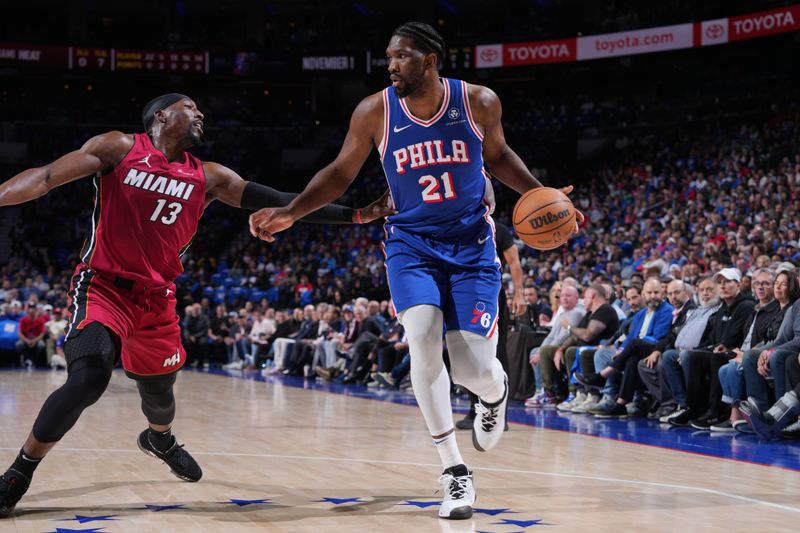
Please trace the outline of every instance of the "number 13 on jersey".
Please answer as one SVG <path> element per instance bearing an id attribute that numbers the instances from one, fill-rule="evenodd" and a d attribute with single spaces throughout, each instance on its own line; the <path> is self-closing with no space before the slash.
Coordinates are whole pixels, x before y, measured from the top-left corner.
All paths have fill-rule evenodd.
<path id="1" fill-rule="evenodd" d="M 425 203 L 432 203 L 441 202 L 444 200 L 451 200 L 457 198 L 453 185 L 452 176 L 450 172 L 444 172 L 439 179 L 431 175 L 425 175 L 420 178 L 418 182 L 424 188 L 422 192 L 422 198 Z M 440 180 L 444 193 L 439 192 L 440 186 Z"/>
<path id="2" fill-rule="evenodd" d="M 170 225 L 174 223 L 182 210 L 183 206 L 180 202 L 172 202 L 167 205 L 167 199 L 156 199 L 157 204 L 149 220 L 155 222 L 159 220 L 159 216 L 166 206 L 169 212 L 160 217 L 161 222 L 166 225 Z"/>

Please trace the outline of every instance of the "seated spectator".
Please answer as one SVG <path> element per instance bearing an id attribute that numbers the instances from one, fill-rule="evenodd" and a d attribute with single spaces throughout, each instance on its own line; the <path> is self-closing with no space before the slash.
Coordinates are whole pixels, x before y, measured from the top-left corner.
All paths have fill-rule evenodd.
<path id="1" fill-rule="evenodd" d="M 719 377 L 723 392 L 722 401 L 731 406 L 731 414 L 729 419 L 719 424 L 710 427 L 713 432 L 734 433 L 738 430 L 746 432 L 749 427 L 740 413 L 736 404 L 746 398 L 744 373 L 742 363 L 744 354 L 752 349 L 760 352 L 764 345 L 774 340 L 777 336 L 786 312 L 794 301 L 800 297 L 800 287 L 795 276 L 787 272 L 781 272 L 775 279 L 771 270 L 761 269 L 754 272 L 752 285 L 757 301 L 756 310 L 749 324 L 745 326 L 746 333 L 744 342 L 741 347 L 734 349 L 736 356 L 719 370 Z"/>
<path id="2" fill-rule="evenodd" d="M 314 306 L 309 304 L 302 309 L 296 308 L 293 312 L 292 321 L 293 319 L 292 332 L 284 336 L 276 337 L 272 342 L 273 358 L 275 370 L 270 372 L 283 372 L 286 368 L 288 362 L 287 357 L 291 354 L 290 350 L 296 339 L 301 328 L 304 323 L 306 324 L 306 334 L 308 334 L 308 328 L 313 321 L 313 315 L 315 310 Z"/>
<path id="3" fill-rule="evenodd" d="M 560 304 L 553 318 L 553 327 L 543 340 L 540 346 L 531 350 L 529 359 L 536 377 L 536 393 L 525 401 L 525 407 L 539 407 L 546 396 L 543 388 L 539 364 L 541 350 L 545 348 L 555 350 L 570 335 L 567 327 L 563 325 L 562 318 L 566 318 L 568 326 L 576 328 L 586 314 L 583 304 L 580 300 L 577 288 L 572 285 L 564 285 L 561 289 L 558 300 Z"/>
<path id="4" fill-rule="evenodd" d="M 63 350 L 63 345 L 65 341 L 65 332 L 67 325 L 67 321 L 63 316 L 63 310 L 59 307 L 53 308 L 53 315 L 49 321 L 45 323 L 46 337 L 46 344 L 47 362 L 50 367 L 63 369 L 68 368 Z"/>
<path id="5" fill-rule="evenodd" d="M 320 365 L 322 368 L 331 367 L 335 364 L 337 358 L 336 349 L 337 342 L 334 340 L 345 331 L 346 324 L 344 320 L 340 315 L 339 307 L 332 306 L 323 314 L 323 319 L 328 326 L 323 335 L 317 339 L 314 345 L 314 350 L 311 367 L 316 373 L 316 368 Z"/>
<path id="6" fill-rule="evenodd" d="M 606 291 L 601 285 L 593 284 L 585 290 L 583 300 L 587 313 L 577 327 L 573 328 L 566 317 L 561 318 L 561 323 L 569 333 L 568 337 L 556 348 L 544 346 L 540 349 L 540 362 L 543 385 L 545 392 L 541 407 L 554 407 L 566 398 L 566 380 L 576 356 L 577 348 L 581 346 L 596 346 L 602 339 L 607 337 L 619 327 L 619 320 L 616 312 L 607 301 Z"/>
<path id="7" fill-rule="evenodd" d="M 310 344 L 317 336 L 319 329 L 318 311 L 313 305 L 309 304 L 304 307 L 303 312 L 304 317 L 297 331 L 291 334 L 289 338 L 292 342 L 287 346 L 283 362 L 283 368 L 282 373 L 285 375 L 301 375 L 303 368 L 303 362 L 306 356 L 311 357 Z"/>
<path id="8" fill-rule="evenodd" d="M 670 419 L 670 424 L 677 426 L 690 425 L 696 429 L 707 429 L 728 419 L 730 415 L 727 407 L 722 401 L 722 392 L 719 380 L 719 368 L 734 357 L 733 349 L 741 346 L 744 339 L 744 327 L 754 312 L 756 302 L 752 297 L 740 293 L 741 272 L 733 268 L 723 268 L 714 275 L 714 281 L 718 284 L 721 307 L 710 319 L 699 348 L 691 350 L 681 364 L 686 364 L 688 410 L 681 415 Z"/>
<path id="9" fill-rule="evenodd" d="M 558 310 L 560 303 L 560 295 L 562 287 L 562 283 L 560 281 L 556 281 L 552 286 L 548 292 L 549 306 L 552 310 Z M 551 326 L 552 317 L 545 316 L 539 316 L 539 327 L 545 328 Z"/>
<path id="10" fill-rule="evenodd" d="M 763 411 L 751 400 L 746 400 L 739 405 L 742 414 L 751 428 L 761 437 L 768 440 L 778 437 L 791 438 L 800 438 L 800 391 L 800 356 L 796 354 L 786 360 L 786 385 L 789 390 L 779 397 L 773 406 L 769 410 Z"/>
<path id="11" fill-rule="evenodd" d="M 638 369 L 641 380 L 651 395 L 660 406 L 655 416 L 659 419 L 666 417 L 675 411 L 677 406 L 668 388 L 659 377 L 658 364 L 662 356 L 666 351 L 675 349 L 675 343 L 678 336 L 688 319 L 690 312 L 696 308 L 696 304 L 693 300 L 687 284 L 681 280 L 673 280 L 667 287 L 667 299 L 673 307 L 673 316 L 669 334 L 655 344 L 651 353 L 639 362 Z"/>
<path id="12" fill-rule="evenodd" d="M 17 351 L 20 355 L 20 360 L 22 364 L 28 368 L 45 366 L 45 318 L 41 310 L 34 301 L 29 301 L 26 307 L 26 314 L 20 319 L 19 326 L 19 340 L 17 343 Z"/>
<path id="13" fill-rule="evenodd" d="M 279 361 L 275 361 L 275 341 L 278 339 L 284 339 L 289 338 L 299 329 L 302 316 L 302 311 L 296 308 L 294 316 L 290 316 L 286 311 L 279 310 L 274 313 L 275 321 L 275 330 L 267 339 L 267 347 L 258 353 L 262 353 L 266 352 L 266 361 L 262 362 L 260 358 L 253 361 L 252 364 L 256 367 L 264 368 L 269 362 L 269 355 L 272 354 L 272 367 L 265 371 L 267 375 L 279 374 L 283 369 L 283 360 Z"/>
<path id="14" fill-rule="evenodd" d="M 202 365 L 204 369 L 210 366 L 208 355 L 209 351 L 208 338 L 209 326 L 210 326 L 208 318 L 202 311 L 202 307 L 200 303 L 195 303 L 185 308 L 186 313 L 184 324 L 184 340 L 187 357 L 187 362 L 190 366 L 195 367 Z"/>
<path id="15" fill-rule="evenodd" d="M 643 293 L 645 307 L 634 315 L 630 331 L 609 364 L 599 372 L 587 375 L 576 373 L 576 380 L 589 388 L 601 389 L 608 378 L 617 373 L 623 373 L 620 391 L 615 402 L 610 405 L 601 405 L 587 411 L 599 418 L 620 418 L 629 415 L 625 405 L 633 401 L 634 395 L 641 385 L 637 368 L 639 361 L 650 354 L 658 342 L 665 338 L 669 332 L 672 321 L 673 306 L 663 299 L 662 284 L 657 278 L 650 278 L 645 282 Z"/>
<path id="16" fill-rule="evenodd" d="M 224 304 L 218 304 L 215 309 L 215 314 L 210 323 L 209 334 L 210 348 L 213 361 L 220 366 L 231 362 L 233 358 L 234 341 L 231 335 L 231 318 L 229 317 Z"/>
<path id="17" fill-rule="evenodd" d="M 269 338 L 276 332 L 277 328 L 276 322 L 273 318 L 269 318 L 257 308 L 252 314 L 253 320 L 249 336 L 250 342 L 250 349 L 245 362 L 247 369 L 255 369 L 262 354 L 266 353 L 270 345 Z M 282 361 L 276 361 L 276 366 L 279 366 Z"/>
<path id="18" fill-rule="evenodd" d="M 674 348 L 664 352 L 658 363 L 658 373 L 662 387 L 669 391 L 677 408 L 663 419 L 663 423 L 671 425 L 671 420 L 684 414 L 688 409 L 688 404 L 686 388 L 688 368 L 686 360 L 690 350 L 696 348 L 700 345 L 711 318 L 720 308 L 722 304 L 718 296 L 718 287 L 713 278 L 703 278 L 698 285 L 697 296 L 699 303 L 698 307 L 687 316 L 687 321 L 676 337 Z"/>
<path id="19" fill-rule="evenodd" d="M 766 411 L 771 404 L 770 395 L 767 378 L 774 378 L 775 397 L 779 399 L 789 390 L 786 381 L 786 363 L 800 352 L 800 298 L 792 303 L 786 311 L 776 338 L 772 341 L 765 344 L 759 349 L 750 350 L 744 353 L 742 363 L 745 381 L 745 388 L 749 403 L 762 411 Z M 778 279 L 786 277 L 788 281 L 788 291 L 797 282 L 796 273 L 789 271 L 783 271 L 779 274 Z"/>
<path id="20" fill-rule="evenodd" d="M 405 378 L 410 375 L 410 361 L 411 363 L 410 353 L 406 351 L 401 361 L 396 364 L 389 372 L 379 372 L 376 376 L 376 380 L 379 384 L 380 387 L 386 388 L 399 389 L 404 379 Z"/>
<path id="21" fill-rule="evenodd" d="M 526 306 L 524 312 L 514 318 L 514 326 L 515 330 L 520 331 L 525 329 L 535 331 L 540 328 L 540 321 L 542 317 L 546 317 L 546 321 L 549 325 L 553 313 L 552 309 L 544 302 L 540 300 L 538 291 L 535 286 L 526 286 L 523 290 L 523 296 Z"/>
<path id="22" fill-rule="evenodd" d="M 643 304 L 641 289 L 637 286 L 631 286 L 625 290 L 624 306 L 629 316 L 623 318 L 621 324 L 614 334 L 607 339 L 603 339 L 598 347 L 584 347 L 580 349 L 579 367 L 581 371 L 586 374 L 594 373 L 596 368 L 603 369 L 610 363 L 612 358 L 624 348 L 623 344 L 632 338 L 631 329 L 634 318 L 641 309 Z M 585 413 L 600 407 L 601 397 L 592 389 L 588 389 L 579 382 L 576 386 L 576 393 L 572 400 L 563 402 L 557 406 L 557 410 L 581 413 Z M 605 394 L 606 400 L 602 407 L 613 405 L 616 392 L 617 376 L 609 376 L 609 391 Z M 614 306 L 619 317 L 620 308 Z"/>
<path id="23" fill-rule="evenodd" d="M 318 367 L 314 369 L 318 376 L 327 381 L 337 377 L 344 371 L 348 360 L 352 361 L 352 355 L 350 355 L 355 341 L 359 338 L 363 322 L 366 318 L 366 309 L 362 306 L 358 305 L 354 306 L 347 304 L 343 309 L 343 313 L 345 324 L 345 329 L 343 333 L 334 336 L 333 342 L 338 355 L 337 359 L 333 366 L 329 367 Z"/>

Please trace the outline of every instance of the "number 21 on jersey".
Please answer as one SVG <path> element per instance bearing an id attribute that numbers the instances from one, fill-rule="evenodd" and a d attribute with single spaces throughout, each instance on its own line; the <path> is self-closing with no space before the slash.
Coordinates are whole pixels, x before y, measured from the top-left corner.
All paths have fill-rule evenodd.
<path id="1" fill-rule="evenodd" d="M 425 175 L 420 178 L 418 182 L 424 188 L 422 192 L 422 198 L 425 203 L 432 203 L 441 202 L 444 200 L 451 200 L 457 198 L 453 185 L 452 176 L 450 172 L 444 172 L 439 179 L 431 175 Z M 439 192 L 441 186 L 444 193 Z"/>

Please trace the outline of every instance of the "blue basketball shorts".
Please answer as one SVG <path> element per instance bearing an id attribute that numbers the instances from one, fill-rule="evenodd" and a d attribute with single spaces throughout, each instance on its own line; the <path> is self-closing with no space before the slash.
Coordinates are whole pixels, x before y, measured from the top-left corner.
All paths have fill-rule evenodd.
<path id="1" fill-rule="evenodd" d="M 438 307 L 443 312 L 445 329 L 469 331 L 490 338 L 497 329 L 499 292 L 501 288 L 500 264 L 496 254 L 493 231 L 487 226 L 486 235 L 468 239 L 444 241 L 417 235 L 387 225 L 387 237 L 384 244 L 388 282 L 394 305 L 398 313 L 417 305 L 430 305 Z"/>

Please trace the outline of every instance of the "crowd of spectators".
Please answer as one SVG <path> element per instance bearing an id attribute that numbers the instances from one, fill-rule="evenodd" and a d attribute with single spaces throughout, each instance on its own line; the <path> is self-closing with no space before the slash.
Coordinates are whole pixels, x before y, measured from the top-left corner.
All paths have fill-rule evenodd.
<path id="1" fill-rule="evenodd" d="M 716 313 L 747 301 L 736 320 L 750 312 L 762 323 L 768 304 L 785 312 L 793 290 L 778 288 L 796 283 L 792 267 L 800 261 L 800 220 L 797 204 L 800 187 L 800 116 L 796 102 L 784 98 L 778 106 L 761 107 L 759 115 L 735 120 L 705 120 L 698 114 L 691 126 L 621 141 L 613 157 L 596 162 L 576 184 L 573 200 L 586 215 L 586 223 L 568 245 L 550 252 L 536 252 L 519 244 L 529 313 L 515 322 L 547 341 L 534 349 L 531 369 L 541 376 L 541 392 L 530 391 L 529 405 L 539 408 L 558 405 L 579 412 L 606 410 L 617 416 L 657 405 L 654 415 L 678 417 L 678 423 L 742 426 L 735 402 L 753 396 L 761 409 L 789 386 L 783 376 L 784 348 L 752 356 L 753 349 L 774 341 L 789 342 L 777 320 L 759 334 L 730 339 L 721 331 L 701 329 Z M 189 365 L 263 369 L 271 373 L 394 387 L 407 380 L 408 360 L 402 329 L 392 314 L 381 247 L 383 227 L 298 224 L 270 245 L 250 238 L 246 230 L 246 213 L 213 204 L 207 211 L 177 283 Z M 73 183 L 34 203 L 17 208 L 17 223 L 10 225 L 8 259 L 0 269 L 3 343 L 6 364 L 60 367 L 69 278 L 90 216 L 91 186 L 85 181 Z M 641 116 L 643 108 L 622 100 L 599 105 L 557 106 L 546 103 L 526 109 L 510 100 L 519 112 L 504 119 L 509 136 L 520 139 L 528 132 L 541 150 L 546 131 L 556 140 L 561 133 L 593 130 L 596 122 L 606 124 L 606 134 L 622 130 Z M 252 146 L 266 133 L 259 130 L 251 144 L 222 129 L 202 150 L 202 157 L 248 167 L 254 163 Z M 45 160 L 76 147 L 90 129 L 66 127 L 32 142 L 30 152 Z M 379 194 L 385 185 L 373 160 L 344 204 L 363 205 Z M 677 330 L 682 321 L 634 321 L 636 308 L 681 310 L 691 301 L 697 308 L 681 319 L 692 328 Z M 497 218 L 508 223 L 515 196 L 497 186 Z M 308 140 L 305 126 L 297 123 L 293 142 L 300 145 Z M 22 122 L 14 125 L 17 134 L 35 132 L 39 126 Z M 542 180 L 558 179 L 564 172 L 548 166 Z M 520 146 L 524 160 L 539 161 L 530 147 Z M 767 274 L 774 287 L 771 305 L 764 290 Z M 730 355 L 731 363 L 717 355 L 702 359 L 703 350 Z M 736 277 L 736 294 L 726 296 L 725 285 Z M 567 371 L 574 367 L 580 380 L 569 385 Z M 524 289 L 511 286 L 509 273 L 503 273 L 507 291 Z M 660 323 L 659 337 L 647 332 Z M 602 379 L 602 397 L 593 387 Z M 6 164 L 4 174 L 17 168 Z M 651 290 L 655 278 L 660 292 Z M 719 371 L 726 378 L 713 381 Z"/>

